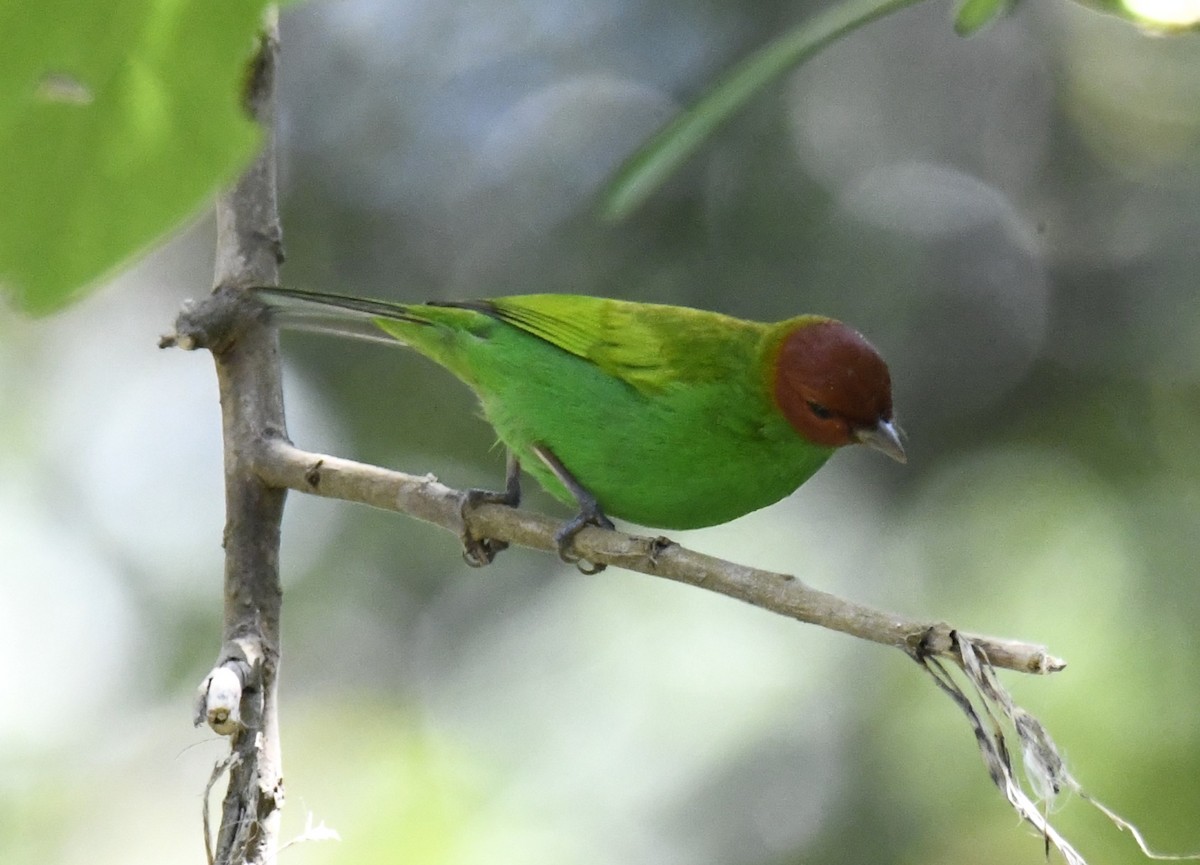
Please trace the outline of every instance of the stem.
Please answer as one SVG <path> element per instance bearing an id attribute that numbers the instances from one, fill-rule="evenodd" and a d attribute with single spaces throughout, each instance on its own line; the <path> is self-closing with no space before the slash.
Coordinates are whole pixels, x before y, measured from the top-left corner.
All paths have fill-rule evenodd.
<path id="1" fill-rule="evenodd" d="M 609 564 L 717 592 L 798 620 L 899 649 L 915 659 L 939 656 L 957 660 L 956 629 L 945 623 L 918 620 L 874 609 L 808 586 L 796 577 L 752 568 L 688 550 L 664 538 L 647 538 L 588 526 L 575 537 L 575 550 L 593 564 Z M 444 486 L 429 476 L 413 476 L 339 458 L 306 452 L 279 438 L 263 442 L 253 458 L 264 483 L 401 512 L 440 526 L 461 538 L 464 529 L 461 507 L 465 494 Z M 547 516 L 496 504 L 483 504 L 468 513 L 470 534 L 552 552 L 556 550 L 555 534 L 561 523 Z M 1062 670 L 1066 662 L 1049 654 L 1044 647 L 1020 641 L 965 634 L 994 666 L 1041 675 Z"/>
<path id="2" fill-rule="evenodd" d="M 215 850 L 208 850 L 210 863 L 275 863 L 283 792 L 277 700 L 282 595 L 278 569 L 280 533 L 286 490 L 263 482 L 249 458 L 263 438 L 286 435 L 277 334 L 256 315 L 241 290 L 255 285 L 277 284 L 281 250 L 281 232 L 276 203 L 276 167 L 273 132 L 275 89 L 279 49 L 276 14 L 272 8 L 246 82 L 245 107 L 263 128 L 263 150 L 234 186 L 220 197 L 216 205 L 217 240 L 214 294 L 180 314 L 175 333 L 160 344 L 208 348 L 214 356 L 221 402 L 226 501 L 223 645 L 216 664 L 199 688 L 195 720 L 230 738 L 232 756 L 222 765 L 230 773 Z"/>
<path id="3" fill-rule="evenodd" d="M 601 213 L 607 220 L 618 221 L 630 215 L 739 110 L 766 87 L 837 39 L 877 19 L 915 4 L 921 0 L 844 0 L 818 13 L 756 51 L 740 62 L 714 84 L 695 102 L 679 113 L 624 162 L 610 182 L 601 202 Z"/>

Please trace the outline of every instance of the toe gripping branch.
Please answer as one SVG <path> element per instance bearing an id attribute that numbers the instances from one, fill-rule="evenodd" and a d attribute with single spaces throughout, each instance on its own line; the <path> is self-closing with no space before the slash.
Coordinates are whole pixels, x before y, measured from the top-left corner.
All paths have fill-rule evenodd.
<path id="1" fill-rule="evenodd" d="M 574 539 L 585 527 L 594 526 L 611 530 L 616 528 L 603 512 L 594 496 L 582 486 L 556 456 L 545 446 L 535 445 L 534 452 L 575 498 L 580 510 L 575 517 L 563 524 L 554 537 L 559 557 L 566 563 L 573 564 L 584 574 L 595 574 L 604 570 L 607 565 L 587 562 L 574 552 Z M 464 561 L 472 567 L 485 567 L 493 562 L 497 554 L 509 546 L 507 542 L 493 538 L 478 537 L 471 532 L 469 526 L 469 513 L 481 504 L 500 504 L 516 508 L 521 500 L 520 475 L 520 461 L 511 451 L 507 455 L 505 489 L 501 492 L 478 489 L 470 489 L 463 498 L 460 509 L 463 525 L 461 537 Z"/>
<path id="2" fill-rule="evenodd" d="M 574 497 L 580 509 L 579 513 L 560 528 L 554 536 L 560 559 L 569 564 L 573 564 L 583 573 L 589 575 L 600 573 L 607 567 L 604 563 L 588 563 L 573 551 L 574 539 L 583 528 L 591 526 L 612 530 L 616 527 L 603 512 L 594 496 L 581 484 L 549 449 L 542 445 L 534 445 L 534 452 Z"/>
<path id="3" fill-rule="evenodd" d="M 520 476 L 520 462 L 511 451 L 507 455 L 506 466 L 505 489 L 501 492 L 479 489 L 469 489 L 463 498 L 460 510 L 463 527 L 461 537 L 464 561 L 471 567 L 484 567 L 492 563 L 497 555 L 509 546 L 508 542 L 489 537 L 477 537 L 470 532 L 468 516 L 471 511 L 483 504 L 498 504 L 514 507 L 519 506 L 521 499 Z"/>

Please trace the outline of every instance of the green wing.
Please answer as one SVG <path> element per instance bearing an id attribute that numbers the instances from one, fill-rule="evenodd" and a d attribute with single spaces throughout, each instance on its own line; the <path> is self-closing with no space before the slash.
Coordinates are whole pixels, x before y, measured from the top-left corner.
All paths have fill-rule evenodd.
<path id="1" fill-rule="evenodd" d="M 569 353 L 595 363 L 599 368 L 645 392 L 657 392 L 674 383 L 710 381 L 729 377 L 731 373 L 744 375 L 757 365 L 746 361 L 758 355 L 767 326 L 705 311 L 681 307 L 630 302 L 576 295 L 543 294 L 507 297 L 456 305 L 475 309 L 537 337 Z"/>

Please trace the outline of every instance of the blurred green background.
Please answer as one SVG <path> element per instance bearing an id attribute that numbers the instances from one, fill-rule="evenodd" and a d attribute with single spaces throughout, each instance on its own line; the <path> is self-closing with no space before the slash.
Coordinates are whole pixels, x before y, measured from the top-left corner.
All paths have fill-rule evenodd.
<path id="1" fill-rule="evenodd" d="M 1068 2 L 1029 3 L 970 41 L 952 35 L 949 4 L 922 4 L 842 40 L 761 97 L 631 221 L 607 226 L 593 215 L 605 179 L 626 154 L 725 68 L 820 4 L 544 0 L 443 3 L 325 0 L 283 14 L 280 136 L 288 285 L 410 300 L 556 290 L 696 305 L 763 320 L 818 311 L 855 323 L 890 359 L 911 459 L 906 467 L 869 452 L 844 452 L 790 500 L 726 526 L 673 537 L 706 552 L 781 571 L 865 602 L 979 631 L 1043 642 L 1071 666 L 1049 680 L 1005 675 L 1020 702 L 1048 725 L 1081 782 L 1168 851 L 1200 849 L 1200 452 L 1200 35 L 1154 38 Z M 289 848 L 280 861 L 600 865 L 1041 862 L 1043 849 L 994 792 L 959 712 L 900 654 L 785 620 L 723 598 L 623 571 L 585 578 L 550 557 L 514 549 L 483 573 L 465 567 L 453 537 L 396 515 L 294 495 L 285 520 L 283 718 L 288 838 L 313 814 L 344 840 Z M 219 647 L 222 502 L 218 405 L 209 358 L 154 348 L 184 298 L 202 296 L 211 281 L 212 222 L 206 217 L 90 299 L 47 321 L 0 315 L 0 863 L 201 863 L 201 791 L 225 743 L 189 725 L 191 695 Z M 299 444 L 471 486 L 499 483 L 504 460 L 466 390 L 419 356 L 312 336 L 286 337 L 291 436 Z M 1092 863 L 1140 862 L 1134 844 L 1075 798 L 1054 816 Z"/>

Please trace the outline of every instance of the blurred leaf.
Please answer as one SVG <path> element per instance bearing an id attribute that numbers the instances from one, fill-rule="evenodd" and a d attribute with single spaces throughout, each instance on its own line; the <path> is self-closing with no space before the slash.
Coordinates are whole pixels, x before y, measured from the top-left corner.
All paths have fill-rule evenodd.
<path id="1" fill-rule="evenodd" d="M 208 0 L 202 3 L 152 0 L 100 3 L 90 0 L 47 0 L 33 4 L 17 0 L 0 0 L 0 27 L 6 46 L 0 68 L 0 194 L 7 218 L 0 223 L 0 285 L 29 313 L 47 313 L 82 295 L 88 287 L 191 215 L 218 186 L 232 179 L 257 148 L 258 130 L 241 109 L 242 88 L 267 3 L 242 0 Z"/>
<path id="2" fill-rule="evenodd" d="M 916 3 L 920 0 L 846 0 L 793 29 L 757 51 L 733 69 L 696 102 L 677 116 L 622 165 L 604 193 L 601 209 L 604 218 L 615 221 L 629 216 L 730 117 L 769 84 L 840 37 L 874 20 Z"/>
<path id="3" fill-rule="evenodd" d="M 1075 0 L 1081 5 L 1100 12 L 1122 18 L 1144 29 L 1160 35 L 1184 33 L 1200 29 L 1200 0 Z"/>
<path id="4" fill-rule="evenodd" d="M 965 0 L 960 5 L 955 17 L 955 30 L 961 36 L 971 36 L 996 18 L 1010 10 L 1014 4 L 1015 0 Z"/>

